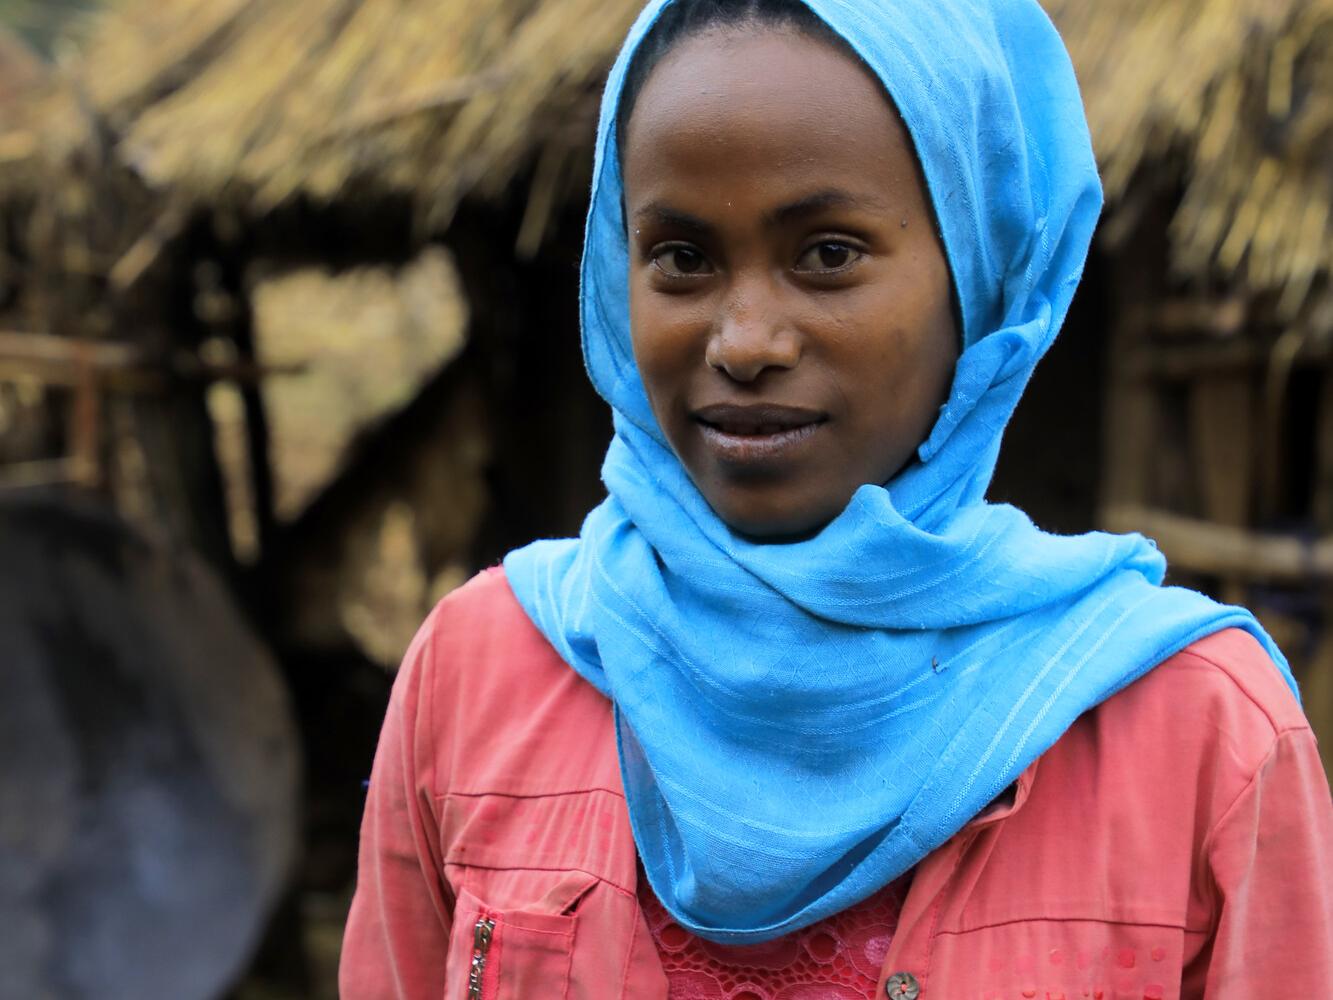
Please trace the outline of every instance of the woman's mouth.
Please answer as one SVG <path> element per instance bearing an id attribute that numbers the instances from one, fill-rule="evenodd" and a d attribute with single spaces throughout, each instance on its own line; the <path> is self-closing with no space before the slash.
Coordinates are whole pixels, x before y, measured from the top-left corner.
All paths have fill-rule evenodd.
<path id="1" fill-rule="evenodd" d="M 691 413 L 709 449 L 718 460 L 727 464 L 755 467 L 783 462 L 791 459 L 827 420 L 827 415 L 819 411 L 796 407 L 759 403 L 753 404 L 714 404 L 696 409 Z"/>

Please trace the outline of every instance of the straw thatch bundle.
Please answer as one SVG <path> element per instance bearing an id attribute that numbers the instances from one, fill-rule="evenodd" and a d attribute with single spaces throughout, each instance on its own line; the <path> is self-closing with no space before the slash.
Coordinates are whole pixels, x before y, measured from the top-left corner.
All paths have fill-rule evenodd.
<path id="1" fill-rule="evenodd" d="M 1277 292 L 1280 318 L 1294 319 L 1312 291 L 1333 269 L 1333 0 L 1044 0 L 1064 35 L 1079 73 L 1107 189 L 1113 199 L 1126 200 L 1143 166 L 1177 156 L 1184 165 L 1184 195 L 1171 226 L 1173 261 L 1183 275 L 1240 280 L 1255 290 Z M 1324 315 L 1319 323 L 1333 327 L 1333 315 Z"/>
<path id="2" fill-rule="evenodd" d="M 448 0 L 123 0 L 104 18 L 78 70 L 79 84 L 122 142 L 120 151 L 153 184 L 173 187 L 207 203 L 237 198 L 262 211 L 299 193 L 324 201 L 357 191 L 406 191 L 441 220 L 469 193 L 493 194 L 536 163 L 531 199 L 539 217 L 572 191 L 569 166 L 586 162 L 597 86 L 640 0 L 499 0 L 481 5 Z M 1279 313 L 1294 318 L 1333 267 L 1333 0 L 1045 0 L 1074 53 L 1111 198 L 1131 207 L 1146 165 L 1177 164 L 1185 192 L 1172 226 L 1173 260 L 1182 274 L 1200 281 L 1238 279 L 1257 292 L 1279 292 Z"/>
<path id="3" fill-rule="evenodd" d="M 545 159 L 548 182 L 585 150 L 590 124 L 586 117 L 606 66 L 634 13 L 635 3 L 575 0 L 473 4 L 435 0 L 132 0 L 106 17 L 80 68 L 80 84 L 124 141 L 123 151 L 152 184 L 185 185 L 208 201 L 239 193 L 261 210 L 300 193 L 325 201 L 350 188 L 407 192 L 444 214 L 473 189 L 496 194 L 537 150 Z"/>

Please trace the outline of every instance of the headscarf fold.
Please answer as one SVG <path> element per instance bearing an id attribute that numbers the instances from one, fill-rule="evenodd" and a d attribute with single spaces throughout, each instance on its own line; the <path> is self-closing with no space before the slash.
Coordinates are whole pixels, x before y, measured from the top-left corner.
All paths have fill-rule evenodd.
<path id="1" fill-rule="evenodd" d="M 808 541 L 774 544 L 738 536 L 714 514 L 666 443 L 650 409 L 630 348 L 628 260 L 615 120 L 629 60 L 668 0 L 654 0 L 635 23 L 609 76 L 600 118 L 580 291 L 583 345 L 589 376 L 614 411 L 615 434 L 602 471 L 610 497 L 589 514 L 577 539 L 539 542 L 509 554 L 504 567 L 520 603 L 564 660 L 614 702 L 622 774 L 636 844 L 653 889 L 681 926 L 714 941 L 742 944 L 776 938 L 846 908 L 893 880 L 958 831 L 1085 712 L 1196 639 L 1232 625 L 1252 633 L 1296 691 L 1284 658 L 1249 613 L 1162 583 L 1166 564 L 1152 543 L 1138 535 L 1055 536 L 1039 531 L 1019 509 L 984 501 L 1006 424 L 1034 368 L 1065 320 L 1101 206 L 1100 186 L 1075 78 L 1062 42 L 1035 0 L 807 0 L 882 81 L 914 139 L 958 294 L 965 342 L 947 402 L 913 462 L 886 485 L 863 485 L 838 517 Z"/>

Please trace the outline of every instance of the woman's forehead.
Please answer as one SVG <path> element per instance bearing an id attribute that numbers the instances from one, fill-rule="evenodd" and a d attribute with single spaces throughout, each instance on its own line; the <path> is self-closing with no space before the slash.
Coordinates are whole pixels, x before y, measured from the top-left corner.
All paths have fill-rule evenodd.
<path id="1" fill-rule="evenodd" d="M 879 192 L 917 183 L 917 166 L 908 136 L 880 83 L 854 58 L 821 41 L 781 28 L 760 28 L 746 32 L 731 29 L 707 32 L 685 40 L 654 70 L 637 101 L 622 151 L 627 199 L 651 199 L 653 188 L 672 183 L 711 187 L 747 177 L 787 178 L 789 185 L 809 191 L 824 187 L 851 189 L 868 198 Z"/>
<path id="2" fill-rule="evenodd" d="M 683 115 L 725 112 L 742 103 L 749 113 L 781 111 L 806 118 L 803 124 L 824 136 L 846 131 L 857 123 L 855 119 L 868 113 L 881 118 L 886 109 L 895 127 L 901 126 L 890 97 L 877 76 L 851 52 L 789 26 L 756 22 L 709 28 L 681 39 L 655 66 L 635 99 L 628 132 L 645 116 L 665 116 L 671 120 Z"/>

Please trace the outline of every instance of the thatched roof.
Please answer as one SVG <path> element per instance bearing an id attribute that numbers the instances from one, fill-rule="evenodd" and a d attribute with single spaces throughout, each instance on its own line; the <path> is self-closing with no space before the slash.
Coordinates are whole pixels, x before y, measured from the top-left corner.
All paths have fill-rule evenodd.
<path id="1" fill-rule="evenodd" d="M 1123 200 L 1141 167 L 1174 155 L 1184 164 L 1184 197 L 1171 226 L 1173 261 L 1185 275 L 1239 277 L 1254 289 L 1280 292 L 1279 314 L 1294 317 L 1314 286 L 1333 271 L 1333 0 L 1044 0 L 1065 37 L 1078 70 L 1108 193 Z"/>
<path id="2" fill-rule="evenodd" d="M 124 136 L 123 153 L 152 183 L 185 186 L 207 200 L 241 195 L 262 209 L 300 192 L 322 200 L 336 197 L 349 187 L 406 192 L 447 212 L 458 199 L 478 188 L 484 195 L 502 188 L 537 150 L 548 151 L 547 174 L 558 173 L 565 158 L 584 155 L 601 78 L 638 5 L 604 0 L 462 2 L 441 0 L 129 0 L 107 14 L 79 69 L 79 84 L 114 131 Z"/>
<path id="3" fill-rule="evenodd" d="M 78 70 L 79 84 L 122 143 L 121 151 L 152 183 L 171 186 L 207 202 L 238 198 L 261 210 L 299 193 L 330 200 L 349 190 L 402 190 L 446 215 L 463 195 L 494 193 L 536 161 L 535 198 L 551 200 L 569 164 L 586 162 L 598 85 L 640 0 L 164 0 L 122 0 L 101 22 Z M 1143 166 L 1168 159 L 1183 166 L 1184 198 L 1173 225 L 1174 261 L 1188 276 L 1238 278 L 1256 290 L 1280 291 L 1284 314 L 1292 316 L 1333 262 L 1333 0 L 1045 0 L 1068 42 L 1081 77 L 1110 195 L 1124 204 Z"/>

